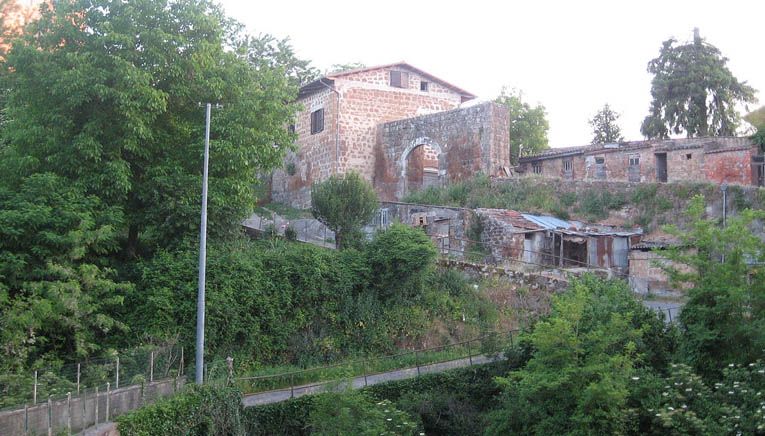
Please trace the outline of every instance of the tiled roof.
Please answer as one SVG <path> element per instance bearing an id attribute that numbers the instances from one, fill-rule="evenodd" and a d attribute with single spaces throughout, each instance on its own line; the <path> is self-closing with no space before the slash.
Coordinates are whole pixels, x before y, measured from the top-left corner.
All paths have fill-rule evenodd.
<path id="1" fill-rule="evenodd" d="M 323 84 L 333 85 L 336 78 L 340 78 L 359 73 L 381 69 L 396 67 L 402 67 L 412 71 L 455 92 L 461 95 L 464 101 L 476 98 L 476 95 L 469 92 L 452 84 L 433 75 L 402 61 L 400 62 L 361 68 L 337 72 L 328 74 L 301 87 L 299 93 L 299 98 L 312 94 L 327 87 Z"/>

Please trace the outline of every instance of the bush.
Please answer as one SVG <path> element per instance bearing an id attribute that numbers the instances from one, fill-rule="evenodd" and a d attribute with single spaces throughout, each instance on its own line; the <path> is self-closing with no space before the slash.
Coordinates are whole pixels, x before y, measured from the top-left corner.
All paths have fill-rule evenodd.
<path id="1" fill-rule="evenodd" d="M 360 229 L 370 221 L 379 207 L 379 201 L 376 193 L 370 183 L 363 179 L 357 172 L 350 172 L 342 176 L 334 175 L 325 181 L 313 185 L 311 190 L 312 212 L 315 218 L 324 224 L 335 233 L 335 237 L 338 248 L 356 247 L 360 239 Z"/>
<path id="2" fill-rule="evenodd" d="M 163 434 L 168 435 L 182 434 L 187 435 L 245 435 L 245 430 L 242 415 L 241 393 L 237 389 L 192 385 L 179 394 L 121 416 L 117 418 L 119 434 L 125 436 L 139 436 Z"/>
<path id="3" fill-rule="evenodd" d="M 424 281 L 426 274 L 433 266 L 437 255 L 437 251 L 433 243 L 423 231 L 401 224 L 394 224 L 386 230 L 377 232 L 367 248 L 367 256 L 372 274 L 372 282 L 382 300 L 387 300 L 393 297 L 408 300 L 422 293 Z"/>
<path id="4" fill-rule="evenodd" d="M 298 235 L 296 230 L 291 226 L 290 226 L 285 229 L 284 237 L 289 241 L 296 241 Z"/>

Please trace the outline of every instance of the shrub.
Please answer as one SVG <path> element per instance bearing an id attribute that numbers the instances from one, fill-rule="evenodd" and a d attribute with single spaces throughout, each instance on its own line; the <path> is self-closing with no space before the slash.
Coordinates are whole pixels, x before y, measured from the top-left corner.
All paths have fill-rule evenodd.
<path id="1" fill-rule="evenodd" d="M 335 237 L 338 249 L 356 246 L 360 235 L 360 229 L 370 221 L 379 207 L 379 203 L 377 195 L 370 183 L 365 180 L 356 172 L 350 172 L 342 176 L 334 175 L 325 181 L 312 185 L 312 212 L 315 218 L 324 224 L 335 233 Z"/>
<path id="2" fill-rule="evenodd" d="M 383 300 L 395 297 L 407 300 L 419 295 L 422 291 L 426 273 L 434 264 L 437 254 L 437 250 L 427 235 L 421 230 L 401 224 L 394 224 L 386 230 L 378 231 L 366 249 L 367 256 L 372 274 L 372 282 Z"/>
<path id="3" fill-rule="evenodd" d="M 298 236 L 297 232 L 294 227 L 290 226 L 288 226 L 285 230 L 284 237 L 289 241 L 296 241 Z"/>
<path id="4" fill-rule="evenodd" d="M 209 435 L 245 435 L 245 430 L 242 415 L 241 394 L 237 389 L 193 385 L 186 388 L 184 392 L 172 397 L 144 407 L 117 418 L 119 434 L 124 436 L 169 435 L 179 434 L 204 436 Z"/>

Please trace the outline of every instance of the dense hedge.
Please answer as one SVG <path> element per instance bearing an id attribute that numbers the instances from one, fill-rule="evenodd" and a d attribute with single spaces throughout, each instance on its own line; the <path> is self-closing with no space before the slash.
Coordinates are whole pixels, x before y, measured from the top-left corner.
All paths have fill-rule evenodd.
<path id="1" fill-rule="evenodd" d="M 511 368 L 509 361 L 499 361 L 493 363 L 452 370 L 441 373 L 423 375 L 419 377 L 377 384 L 363 389 L 369 396 L 378 400 L 389 400 L 395 403 L 398 408 L 414 415 L 419 415 L 428 434 L 465 434 L 465 430 L 475 430 L 476 423 L 483 423 L 483 413 L 497 405 L 496 397 L 501 391 L 492 379 L 497 376 L 506 375 Z M 282 402 L 245 409 L 244 420 L 248 435 L 310 435 L 310 416 L 314 406 L 321 395 L 314 395 L 297 398 Z"/>
<path id="2" fill-rule="evenodd" d="M 245 434 L 242 417 L 241 394 L 237 389 L 191 385 L 183 393 L 137 410 L 117 418 L 119 432 L 122 436 L 165 435 L 241 435 Z"/>

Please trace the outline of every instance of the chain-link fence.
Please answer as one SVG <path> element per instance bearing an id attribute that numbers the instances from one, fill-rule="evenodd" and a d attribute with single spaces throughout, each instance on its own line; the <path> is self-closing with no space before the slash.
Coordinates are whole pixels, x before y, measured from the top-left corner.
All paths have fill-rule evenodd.
<path id="1" fill-rule="evenodd" d="M 78 363 L 38 369 L 28 374 L 3 375 L 0 379 L 1 404 L 0 415 L 0 435 L 70 433 L 110 420 L 116 416 L 173 393 L 184 383 L 184 363 L 183 348 L 177 345 L 149 349 L 136 349 L 116 355 L 110 359 L 93 359 Z"/>

